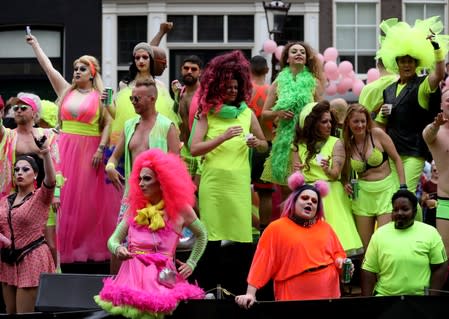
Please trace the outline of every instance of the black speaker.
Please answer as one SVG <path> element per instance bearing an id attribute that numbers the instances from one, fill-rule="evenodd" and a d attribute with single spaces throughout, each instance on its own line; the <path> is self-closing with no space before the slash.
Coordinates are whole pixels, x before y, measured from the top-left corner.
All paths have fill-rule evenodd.
<path id="1" fill-rule="evenodd" d="M 93 297 L 99 293 L 103 286 L 103 279 L 109 275 L 76 274 L 52 274 L 45 273 L 41 274 L 35 307 L 35 311 L 47 312 L 58 311 L 91 310 L 100 309 L 98 305 L 94 301 Z"/>

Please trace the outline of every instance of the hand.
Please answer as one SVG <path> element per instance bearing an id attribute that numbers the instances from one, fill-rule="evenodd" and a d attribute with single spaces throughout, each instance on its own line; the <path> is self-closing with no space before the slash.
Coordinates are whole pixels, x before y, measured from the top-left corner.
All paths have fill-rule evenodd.
<path id="1" fill-rule="evenodd" d="M 178 259 L 176 259 L 176 264 L 179 265 L 178 270 L 179 274 L 185 279 L 189 277 L 193 272 L 193 270 L 188 264 L 183 262 Z"/>
<path id="2" fill-rule="evenodd" d="M 106 104 L 106 101 L 107 103 L 109 99 L 108 96 L 108 91 L 105 89 L 104 89 L 101 94 L 101 98 L 100 99 L 102 103 L 103 106 L 108 107 L 112 104 L 112 98 L 111 100 L 111 104 Z"/>
<path id="3" fill-rule="evenodd" d="M 171 83 L 171 88 L 175 96 L 176 95 L 177 95 L 179 91 L 180 91 L 182 86 L 179 81 L 180 80 L 173 80 Z"/>
<path id="4" fill-rule="evenodd" d="M 390 115 L 391 114 L 391 110 L 392 106 L 391 104 L 383 104 L 380 109 L 380 112 L 383 117 L 386 117 Z"/>
<path id="5" fill-rule="evenodd" d="M 329 175 L 330 173 L 330 157 L 331 159 L 330 155 L 327 159 L 325 158 L 321 159 L 320 164 L 320 165 L 324 171 L 326 175 Z"/>
<path id="6" fill-rule="evenodd" d="M 342 270 L 344 260 L 346 259 L 338 256 L 335 260 L 335 267 L 336 265 L 337 269 Z M 354 271 L 355 268 L 354 265 L 351 260 L 351 265 L 350 272 L 352 278 Z"/>
<path id="7" fill-rule="evenodd" d="M 425 201 L 426 205 L 429 209 L 432 209 L 436 207 L 437 205 L 437 200 L 433 199 L 429 199 Z"/>
<path id="8" fill-rule="evenodd" d="M 246 142 L 247 146 L 251 148 L 255 148 L 259 146 L 260 145 L 260 141 L 253 135 L 251 134 L 247 136 Z"/>
<path id="9" fill-rule="evenodd" d="M 124 260 L 129 259 L 133 257 L 132 255 L 125 246 L 120 246 L 116 249 L 115 253 L 116 257 L 121 260 Z"/>
<path id="10" fill-rule="evenodd" d="M 437 127 L 439 127 L 447 123 L 448 121 L 449 120 L 445 118 L 443 112 L 439 113 L 438 114 L 435 118 L 433 124 L 434 125 Z"/>
<path id="11" fill-rule="evenodd" d="M 99 166 L 99 165 L 103 159 L 103 152 L 100 150 L 96 150 L 96 151 L 93 156 L 92 161 L 92 165 L 96 170 Z"/>
<path id="12" fill-rule="evenodd" d="M 243 131 L 243 128 L 240 126 L 232 126 L 228 128 L 223 135 L 225 141 L 230 139 L 241 135 Z"/>
<path id="13" fill-rule="evenodd" d="M 114 186 L 117 190 L 122 191 L 124 183 L 125 183 L 125 179 L 116 169 L 110 168 L 111 169 L 106 169 L 106 172 L 109 179 Z"/>
<path id="14" fill-rule="evenodd" d="M 59 210 L 60 206 L 60 198 L 55 196 L 54 198 L 53 196 L 52 204 L 51 204 L 54 211 L 55 212 L 57 212 Z"/>
<path id="15" fill-rule="evenodd" d="M 344 183 L 344 188 L 345 192 L 349 195 L 352 195 L 353 191 L 352 187 L 350 183 L 346 183 L 345 185 Z"/>
<path id="16" fill-rule="evenodd" d="M 294 115 L 294 113 L 290 111 L 278 111 L 277 117 L 278 115 L 279 119 L 288 120 L 289 120 L 293 119 Z"/>
<path id="17" fill-rule="evenodd" d="M 306 165 L 302 163 L 297 161 L 294 161 L 293 164 L 293 169 L 296 171 L 302 171 L 305 166 Z"/>
<path id="18" fill-rule="evenodd" d="M 11 245 L 11 240 L 2 234 L 0 232 L 0 248 L 4 247 L 7 248 Z"/>
<path id="19" fill-rule="evenodd" d="M 235 301 L 239 306 L 243 308 L 248 309 L 256 302 L 256 299 L 254 295 L 250 294 L 246 294 L 244 295 L 239 295 L 235 297 Z"/>
<path id="20" fill-rule="evenodd" d="M 38 44 L 37 38 L 35 36 L 31 35 L 26 35 L 25 38 L 26 41 L 29 45 L 33 46 Z"/>
<path id="21" fill-rule="evenodd" d="M 164 33 L 164 34 L 169 32 L 173 27 L 173 22 L 162 22 L 160 25 L 160 32 Z"/>

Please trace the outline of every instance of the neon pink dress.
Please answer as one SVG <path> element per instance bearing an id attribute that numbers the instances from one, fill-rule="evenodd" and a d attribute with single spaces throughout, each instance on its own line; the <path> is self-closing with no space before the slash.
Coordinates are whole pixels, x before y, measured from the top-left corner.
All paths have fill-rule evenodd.
<path id="1" fill-rule="evenodd" d="M 117 216 L 119 210 L 121 197 L 118 191 L 110 184 L 106 184 L 105 168 L 102 162 L 96 170 L 92 165 L 92 159 L 100 143 L 101 135 L 99 124 L 99 114 L 100 110 L 99 101 L 100 97 L 98 91 L 93 91 L 85 96 L 81 104 L 74 102 L 72 90 L 64 99 L 61 106 L 62 130 L 59 140 L 59 148 L 61 160 L 61 171 L 66 180 L 65 184 L 61 191 L 61 208 L 58 217 L 58 243 L 62 263 L 83 262 L 88 260 L 101 261 L 107 260 L 111 257 L 107 247 L 107 241 L 115 228 Z"/>
<path id="2" fill-rule="evenodd" d="M 180 234 L 174 231 L 168 221 L 165 227 L 157 231 L 150 231 L 147 226 L 140 226 L 131 221 L 128 232 L 129 245 L 128 250 L 135 254 L 133 258 L 123 261 L 118 275 L 114 278 L 105 279 L 104 286 L 96 300 L 101 307 L 116 315 L 120 314 L 126 317 L 135 318 L 159 318 L 163 314 L 168 314 L 174 311 L 179 301 L 189 299 L 201 299 L 205 296 L 203 290 L 197 286 L 190 284 L 178 274 L 175 286 L 169 288 L 158 282 L 159 273 L 164 267 L 176 271 L 173 259 Z"/>

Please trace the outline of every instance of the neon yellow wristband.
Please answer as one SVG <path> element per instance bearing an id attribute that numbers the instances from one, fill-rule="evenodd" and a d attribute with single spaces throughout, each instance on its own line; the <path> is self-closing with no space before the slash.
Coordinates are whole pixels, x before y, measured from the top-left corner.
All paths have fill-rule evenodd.
<path id="1" fill-rule="evenodd" d="M 106 170 L 115 169 L 116 167 L 116 165 L 114 163 L 110 162 L 108 162 L 105 168 Z"/>
<path id="2" fill-rule="evenodd" d="M 434 55 L 436 63 L 437 62 L 443 61 L 445 60 L 444 53 L 441 48 L 440 49 L 434 50 Z"/>

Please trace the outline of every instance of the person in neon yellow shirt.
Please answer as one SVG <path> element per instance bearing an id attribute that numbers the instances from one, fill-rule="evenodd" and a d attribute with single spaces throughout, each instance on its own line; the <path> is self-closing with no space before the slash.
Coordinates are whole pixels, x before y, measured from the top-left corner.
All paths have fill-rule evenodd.
<path id="1" fill-rule="evenodd" d="M 362 296 L 376 295 L 383 296 L 406 295 L 424 295 L 428 287 L 431 294 L 435 294 L 444 284 L 447 272 L 447 258 L 442 239 L 434 227 L 414 220 L 417 212 L 417 198 L 413 193 L 407 190 L 399 190 L 392 197 L 393 210 L 392 215 L 392 222 L 380 228 L 374 233 L 368 246 L 362 266 Z"/>

